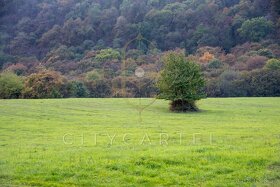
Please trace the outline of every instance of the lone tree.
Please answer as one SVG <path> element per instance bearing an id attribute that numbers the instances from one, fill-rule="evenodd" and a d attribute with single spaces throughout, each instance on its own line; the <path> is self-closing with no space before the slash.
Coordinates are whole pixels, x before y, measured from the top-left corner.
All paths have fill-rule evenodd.
<path id="1" fill-rule="evenodd" d="M 161 73 L 160 72 L 160 77 L 157 85 L 160 91 L 159 98 L 166 99 L 171 101 L 170 106 L 171 111 L 179 112 L 198 111 L 198 109 L 195 104 L 196 101 L 206 96 L 203 92 L 203 88 L 205 83 L 199 66 L 193 62 L 186 60 L 184 53 L 172 51 L 167 53 L 164 57 L 164 67 Z"/>

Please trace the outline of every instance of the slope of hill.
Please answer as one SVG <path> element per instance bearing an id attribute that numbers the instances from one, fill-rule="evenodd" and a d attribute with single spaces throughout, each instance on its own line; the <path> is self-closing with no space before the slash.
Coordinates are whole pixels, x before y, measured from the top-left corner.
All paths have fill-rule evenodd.
<path id="1" fill-rule="evenodd" d="M 262 71 L 271 60 L 279 64 L 280 50 L 279 44 L 280 40 L 280 3 L 276 0 L 184 0 L 58 0 L 2 0 L 0 8 L 0 66 L 3 71 L 11 71 L 22 76 L 27 76 L 45 69 L 58 71 L 65 76 L 68 80 L 81 82 L 89 90 L 97 89 L 91 84 L 98 84 L 96 79 L 102 79 L 102 86 L 110 88 L 110 93 L 98 95 L 91 92 L 90 96 L 114 96 L 111 86 L 120 80 L 121 70 L 122 50 L 127 42 L 134 38 L 140 33 L 156 47 L 157 55 L 142 55 L 131 50 L 129 54 L 138 54 L 137 58 L 131 58 L 132 67 L 143 66 L 142 68 L 153 72 L 158 71 L 154 64 L 157 58 L 167 50 L 181 49 L 185 51 L 189 58 L 201 64 L 208 83 L 206 89 L 209 96 L 239 96 L 280 95 L 278 90 L 266 94 L 262 91 L 256 94 L 252 93 L 246 85 L 236 88 L 232 82 L 243 81 L 253 76 L 270 74 L 270 72 L 262 72 L 252 73 L 252 71 Z M 232 94 L 231 90 L 241 90 L 241 92 Z M 268 89 L 275 90 L 273 85 Z M 155 79 L 155 75 L 147 78 Z M 275 70 L 276 65 L 269 69 Z M 106 67 L 109 71 L 105 72 Z"/>

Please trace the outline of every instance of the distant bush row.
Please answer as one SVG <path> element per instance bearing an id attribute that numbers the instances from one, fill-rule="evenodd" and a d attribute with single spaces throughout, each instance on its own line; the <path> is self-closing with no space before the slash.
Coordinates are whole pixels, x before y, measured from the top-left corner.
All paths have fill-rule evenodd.
<path id="1" fill-rule="evenodd" d="M 0 74 L 0 99 L 13 99 L 24 98 L 28 99 L 51 98 L 81 98 L 92 97 L 96 98 L 113 97 L 150 97 L 155 94 L 154 80 L 147 78 L 143 79 L 142 81 L 148 82 L 143 90 L 140 91 L 137 87 L 139 80 L 128 77 L 126 80 L 129 90 L 125 95 L 121 95 L 122 89 L 122 79 L 118 77 L 114 79 L 110 79 L 82 80 L 67 80 L 65 76 L 56 71 L 45 70 L 32 74 L 26 77 L 22 76 L 19 76 L 12 72 L 4 72 Z"/>
<path id="2" fill-rule="evenodd" d="M 243 73 L 230 70 L 223 72 L 219 78 L 214 80 L 208 80 L 206 90 L 207 95 L 210 97 L 257 97 L 264 96 L 262 97 L 275 96 L 280 96 L 280 70 L 266 69 L 259 69 L 261 70 L 256 70 L 249 72 L 243 72 Z"/>
<path id="3" fill-rule="evenodd" d="M 15 73 L 9 72 L 4 72 L 0 74 L 0 99 L 7 99 L 30 98 L 32 99 L 47 98 L 82 98 L 91 97 L 95 98 L 114 97 L 153 97 L 157 94 L 157 89 L 155 85 L 155 79 L 149 78 L 143 79 L 147 84 L 144 89 L 140 90 L 137 88 L 138 80 L 131 77 L 127 80 L 127 90 L 129 90 L 129 95 L 126 94 L 125 96 L 121 94 L 121 83 L 122 81 L 120 77 L 113 79 L 101 79 L 89 81 L 83 80 L 68 80 L 58 72 L 54 71 L 44 70 L 25 77 L 16 75 Z M 255 70 L 250 72 L 241 72 L 230 70 L 224 71 L 218 79 L 208 79 L 205 91 L 209 97 L 227 97 L 274 96 L 280 96 L 280 70 L 274 67 Z"/>

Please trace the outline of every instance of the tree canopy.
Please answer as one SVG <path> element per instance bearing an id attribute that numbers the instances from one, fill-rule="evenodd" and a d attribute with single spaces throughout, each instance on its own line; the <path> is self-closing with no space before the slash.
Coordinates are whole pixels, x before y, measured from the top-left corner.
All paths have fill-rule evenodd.
<path id="1" fill-rule="evenodd" d="M 204 85 L 204 81 L 203 76 L 198 65 L 193 62 L 186 60 L 185 55 L 181 52 L 167 52 L 164 58 L 164 67 L 161 73 L 160 72 L 160 77 L 158 83 L 158 87 L 160 92 L 159 97 L 164 99 L 171 100 L 171 110 L 180 111 L 191 111 L 196 109 L 194 102 L 204 97 L 205 96 L 203 92 Z"/>

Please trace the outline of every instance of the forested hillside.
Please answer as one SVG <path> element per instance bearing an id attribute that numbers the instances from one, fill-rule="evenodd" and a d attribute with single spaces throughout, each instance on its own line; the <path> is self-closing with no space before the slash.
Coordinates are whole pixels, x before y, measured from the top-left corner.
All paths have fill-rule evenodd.
<path id="1" fill-rule="evenodd" d="M 139 33 L 156 47 L 157 53 L 140 55 L 136 58 L 130 57 L 130 63 L 133 71 L 140 66 L 146 71 L 157 72 L 160 65 L 155 61 L 167 50 L 183 50 L 189 59 L 200 64 L 207 81 L 206 93 L 210 96 L 280 96 L 280 0 L 148 0 L 0 0 L 0 65 L 2 73 L 0 77 L 0 85 L 9 85 L 0 92 L 1 98 L 11 98 L 24 97 L 28 98 L 55 97 L 119 97 L 121 76 L 122 51 L 126 43 L 135 38 Z M 156 91 L 151 81 L 148 81 L 150 84 L 144 93 L 135 93 L 130 96 L 149 96 Z M 151 73 L 144 80 L 156 80 L 157 74 Z M 132 76 L 129 80 L 134 86 L 138 80 Z M 43 83 L 46 78 L 54 82 Z M 19 85 L 16 89 L 11 92 L 10 88 Z M 137 52 L 131 50 L 131 54 Z"/>

